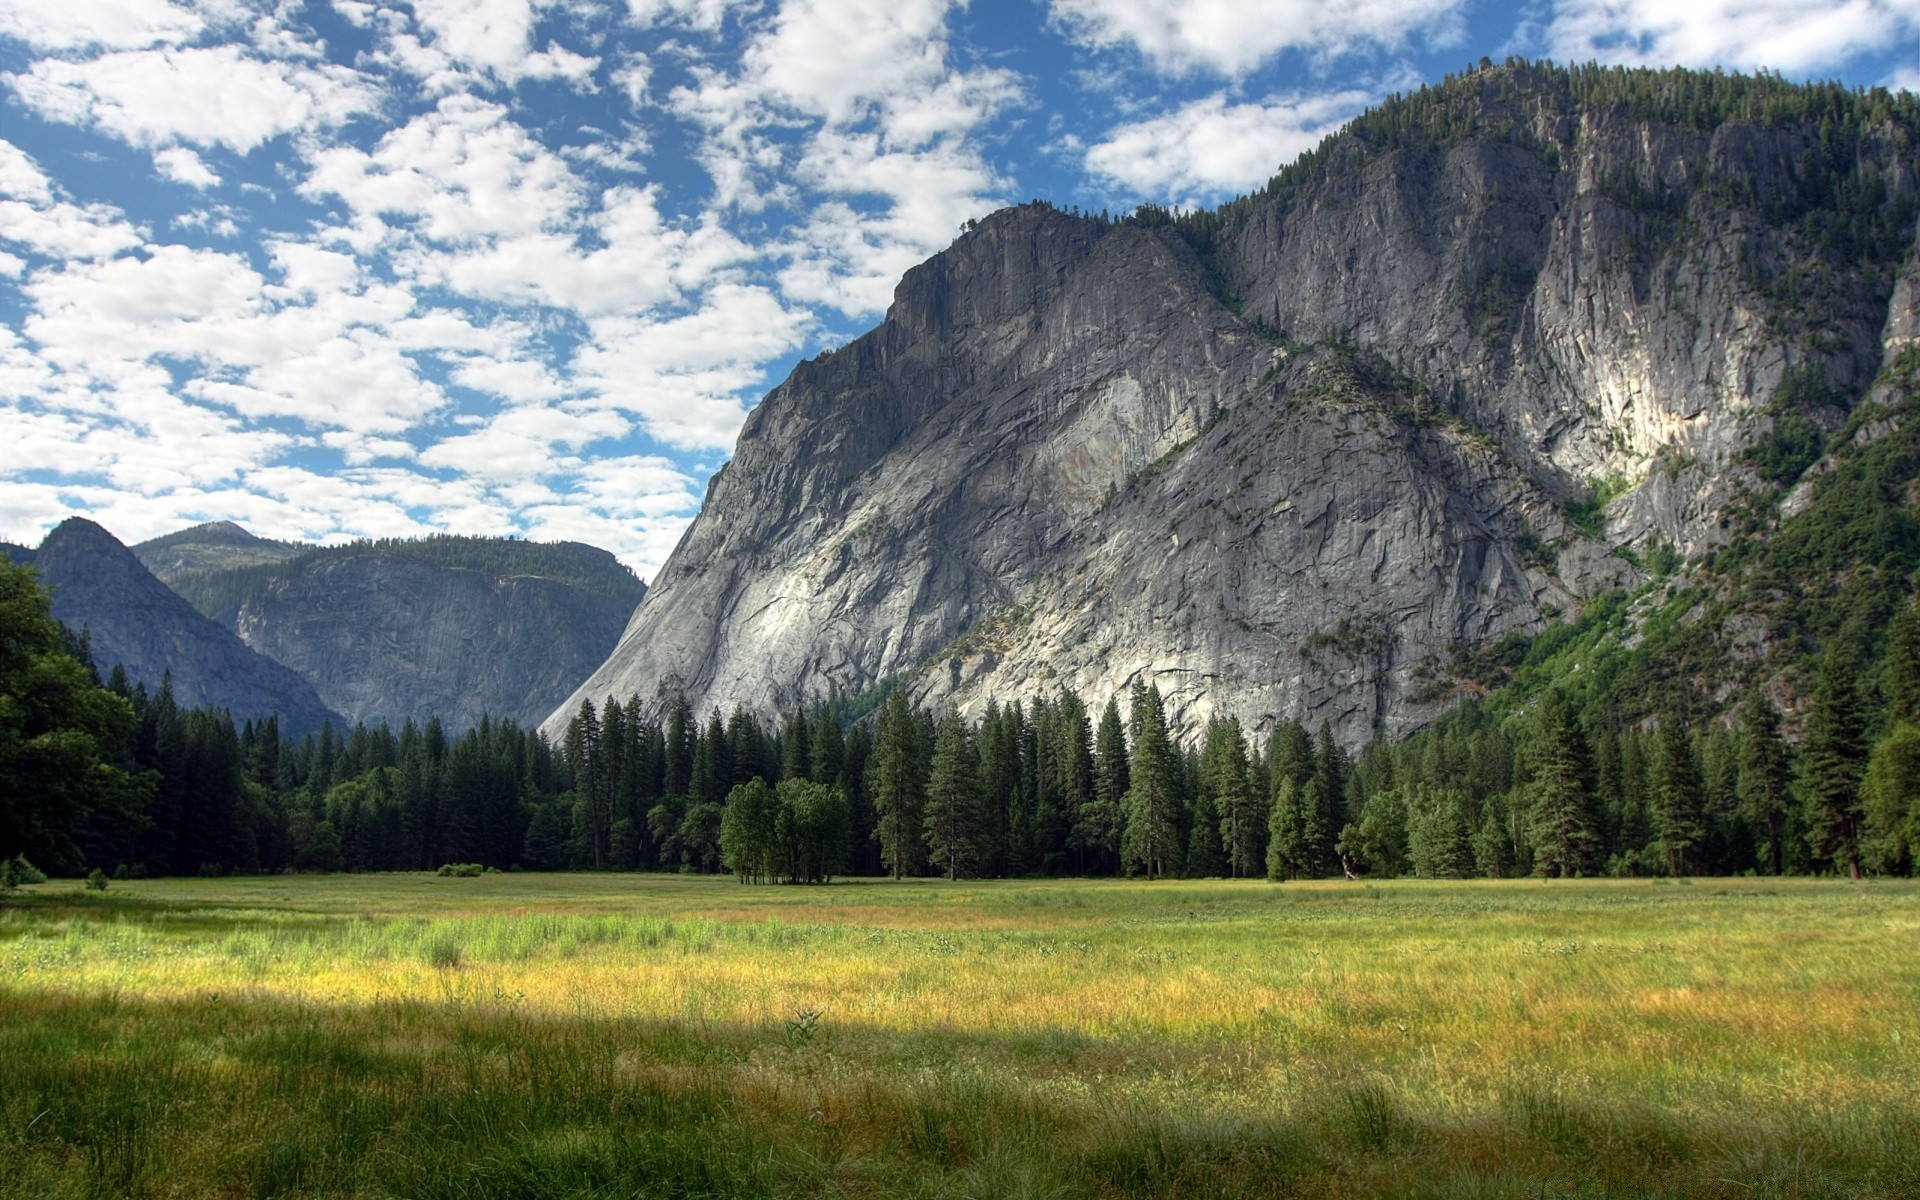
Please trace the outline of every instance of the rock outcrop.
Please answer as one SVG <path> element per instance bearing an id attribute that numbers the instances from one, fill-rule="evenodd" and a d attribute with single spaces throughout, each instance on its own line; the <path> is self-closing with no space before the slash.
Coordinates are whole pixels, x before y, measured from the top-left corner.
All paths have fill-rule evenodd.
<path id="1" fill-rule="evenodd" d="M 567 696 L 612 650 L 645 589 L 633 573 L 604 551 L 574 543 L 529 543 L 502 539 L 445 537 L 305 549 L 248 566 L 181 571 L 174 583 L 200 610 L 230 626 L 248 646 L 299 673 L 329 706 L 354 721 L 400 723 L 438 716 L 451 733 L 463 732 L 487 716 L 533 726 Z M 189 541 L 162 552 L 177 558 Z M 241 543 L 240 550 L 258 554 L 259 547 Z"/>
<path id="2" fill-rule="evenodd" d="M 283 733 L 295 735 L 315 730 L 327 719 L 336 719 L 309 683 L 291 670 L 248 647 L 234 632 L 206 618 L 154 576 L 128 548 L 96 523 L 72 517 L 52 530 L 30 558 L 53 595 L 52 615 L 88 638 L 95 663 L 103 675 L 120 665 L 130 680 L 155 691 L 169 675 L 176 700 L 184 707 L 213 706 L 229 710 L 238 722 L 278 714 Z"/>
<path id="3" fill-rule="evenodd" d="M 583 698 L 631 697 L 656 716 L 680 693 L 702 708 L 785 709 L 898 684 L 926 703 L 970 710 L 1071 685 L 1095 705 L 1141 678 L 1159 681 L 1188 737 L 1212 711 L 1233 712 L 1260 731 L 1289 716 L 1330 723 L 1346 742 L 1419 728 L 1449 703 L 1447 663 L 1458 648 L 1543 622 L 1636 575 L 1636 554 L 1670 546 L 1691 555 L 1719 543 L 1728 504 L 1771 494 L 1746 461 L 1792 395 L 1813 422 L 1832 429 L 1914 324 L 1915 102 L 1735 77 L 1510 67 L 1483 70 L 1370 113 L 1254 195 L 1217 213 L 1094 221 L 1036 204 L 995 214 L 903 279 L 883 324 L 854 343 L 800 366 L 750 414 L 736 450 L 612 656 L 546 723 L 557 735 Z"/>

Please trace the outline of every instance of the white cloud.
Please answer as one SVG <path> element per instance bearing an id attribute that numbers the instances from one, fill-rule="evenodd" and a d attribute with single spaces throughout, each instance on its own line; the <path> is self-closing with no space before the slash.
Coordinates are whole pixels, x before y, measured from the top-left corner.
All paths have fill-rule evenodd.
<path id="1" fill-rule="evenodd" d="M 458 89 L 479 79 L 509 86 L 531 78 L 567 80 L 576 90 L 590 91 L 600 59 L 575 53 L 551 41 L 543 51 L 533 49 L 533 34 L 544 9 L 554 7 L 552 0 L 535 4 L 526 0 L 412 0 L 412 12 L 424 38 L 402 33 L 391 40 L 389 59 L 421 78 L 430 90 L 444 92 Z"/>
<path id="2" fill-rule="evenodd" d="M 35 162 L 22 150 L 10 142 L 0 139 L 0 195 L 38 204 L 50 203 L 54 196 L 51 181 Z"/>
<path id="3" fill-rule="evenodd" d="M 209 24 L 199 11 L 162 0 L 11 0 L 0 8 L 0 35 L 19 39 L 38 50 L 69 51 L 92 47 L 131 49 L 190 41 L 199 35 Z"/>
<path id="4" fill-rule="evenodd" d="M 1911 47 L 1920 32 L 1920 7 L 1911 0 L 1694 0 L 1680 5 L 1661 0 L 1561 0 L 1546 30 L 1551 53 L 1562 58 L 1648 65 L 1720 66 L 1738 69 L 1770 68 L 1793 72 L 1833 67 L 1861 54 L 1903 43 Z"/>
<path id="5" fill-rule="evenodd" d="M 582 200 L 583 188 L 566 163 L 510 120 L 504 107 L 469 95 L 445 97 L 434 110 L 383 136 L 370 153 L 348 144 L 321 149 L 310 155 L 312 169 L 298 190 L 311 200 L 336 195 L 362 218 L 400 217 L 414 222 L 421 236 L 446 244 L 471 244 L 492 236 L 535 234 L 560 227 Z"/>
<path id="6" fill-rule="evenodd" d="M 628 0 L 629 21 L 638 26 L 670 24 L 704 32 L 720 30 L 728 10 L 753 7 L 757 0 Z"/>
<path id="7" fill-rule="evenodd" d="M 233 44 L 203 48 L 171 48 L 117 52 L 86 60 L 39 59 L 25 72 L 4 77 L 24 103 L 45 119 L 100 129 L 137 147 L 156 147 L 179 141 L 205 146 L 222 145 L 243 154 L 277 136 L 294 131 L 334 128 L 378 108 L 381 93 L 364 76 L 345 67 L 259 60 Z"/>
<path id="8" fill-rule="evenodd" d="M 739 395 L 762 381 L 761 363 L 799 346 L 811 324 L 808 314 L 787 307 L 765 287 L 723 283 L 711 289 L 698 311 L 667 321 L 615 316 L 590 322 L 591 342 L 575 356 L 574 382 L 599 402 L 640 416 L 649 434 L 668 445 L 696 449 L 730 449 L 746 414 Z"/>
<path id="9" fill-rule="evenodd" d="M 1116 129 L 1085 153 L 1088 172 L 1133 192 L 1160 200 L 1190 204 L 1261 186 L 1280 168 L 1362 110 L 1372 96 L 1359 90 L 1316 95 L 1276 97 L 1260 103 L 1230 104 L 1222 92 L 1192 102 L 1171 113 Z"/>
<path id="10" fill-rule="evenodd" d="M 162 176 L 175 182 L 201 190 L 216 186 L 220 183 L 220 177 L 190 148 L 175 146 L 156 151 L 153 156 L 155 166 Z"/>
<path id="11" fill-rule="evenodd" d="M 807 208 L 800 227 L 782 248 L 789 261 L 778 277 L 788 298 L 862 316 L 884 308 L 900 271 L 949 243 L 962 222 L 998 205 L 1004 184 L 969 138 L 973 131 L 1023 95 L 1016 75 L 996 68 L 956 69 L 951 62 L 947 22 L 956 5 L 949 0 L 786 0 L 771 27 L 756 31 L 742 54 L 738 73 L 696 68 L 694 86 L 676 89 L 668 99 L 673 112 L 707 130 L 699 156 L 715 182 L 717 204 L 747 212 L 779 205 Z"/>
<path id="12" fill-rule="evenodd" d="M 1097 48 L 1133 47 L 1156 70 L 1173 75 L 1200 70 L 1230 76 L 1244 75 L 1286 50 L 1300 50 L 1319 55 L 1338 55 L 1360 47 L 1401 48 L 1417 37 L 1437 46 L 1451 45 L 1461 37 L 1464 0 L 1048 0 L 1055 23 L 1073 39 Z"/>

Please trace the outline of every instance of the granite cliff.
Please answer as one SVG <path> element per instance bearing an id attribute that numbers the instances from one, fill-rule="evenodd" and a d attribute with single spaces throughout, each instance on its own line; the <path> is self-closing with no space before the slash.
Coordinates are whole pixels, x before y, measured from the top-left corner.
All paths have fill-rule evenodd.
<path id="1" fill-rule="evenodd" d="M 735 453 L 612 655 L 547 722 L 556 735 L 583 698 L 634 697 L 656 716 L 679 693 L 703 708 L 771 710 L 904 685 L 918 701 L 967 710 L 1072 685 L 1096 705 L 1141 677 L 1157 681 L 1185 730 L 1224 710 L 1262 730 L 1287 717 L 1330 723 L 1346 742 L 1420 728 L 1452 701 L 1449 664 L 1462 649 L 1545 622 L 1639 575 L 1647 556 L 1694 556 L 1724 541 L 1734 505 L 1773 508 L 1811 458 L 1794 449 L 1840 426 L 1878 371 L 1920 331 L 1914 99 L 1734 76 L 1510 65 L 1475 72 L 1371 111 L 1253 194 L 1216 212 L 1178 215 L 1149 208 L 1116 223 L 1031 205 L 994 214 L 903 279 L 882 325 L 853 343 L 801 365 L 749 415 Z"/>
<path id="2" fill-rule="evenodd" d="M 308 679 L 327 704 L 353 721 L 401 723 L 437 715 L 451 732 L 463 731 L 487 716 L 533 726 L 572 691 L 611 651 L 645 589 L 633 573 L 604 551 L 575 543 L 533 543 L 491 538 L 439 537 L 316 547 L 265 541 L 225 524 L 198 527 L 137 547 L 143 556 L 169 570 L 173 586 L 203 613 L 234 630 L 248 646 Z"/>

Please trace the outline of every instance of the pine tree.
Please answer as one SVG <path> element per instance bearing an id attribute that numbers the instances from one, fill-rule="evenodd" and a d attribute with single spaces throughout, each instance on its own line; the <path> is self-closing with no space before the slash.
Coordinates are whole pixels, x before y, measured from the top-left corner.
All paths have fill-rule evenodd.
<path id="1" fill-rule="evenodd" d="M 950 881 L 972 872 L 980 859 L 982 836 L 979 755 L 973 738 L 959 714 L 951 711 L 938 725 L 929 775 L 925 809 L 925 836 L 930 862 L 944 869 Z"/>
<path id="2" fill-rule="evenodd" d="M 1276 774 L 1279 781 L 1270 811 L 1267 862 L 1268 878 L 1276 881 L 1298 879 L 1310 873 L 1313 862 L 1307 812 L 1320 804 L 1318 781 L 1309 775 L 1304 785 L 1297 783 L 1293 775 L 1283 771 Z"/>
<path id="3" fill-rule="evenodd" d="M 1535 870 L 1543 876 L 1570 877 L 1591 868 L 1599 846 L 1592 812 L 1591 777 L 1586 742 L 1565 695 L 1556 688 L 1548 691 L 1541 701 L 1538 722 L 1537 768 L 1534 780 L 1530 829 L 1535 856 Z"/>
<path id="4" fill-rule="evenodd" d="M 1875 870 L 1885 873 L 1905 873 L 1912 865 L 1915 834 L 1920 832 L 1920 726 L 1911 721 L 1899 721 L 1874 744 L 1863 778 L 1864 856 Z"/>
<path id="5" fill-rule="evenodd" d="M 1130 787 L 1128 752 L 1123 725 L 1116 700 L 1110 699 L 1103 711 L 1097 729 L 1094 762 L 1094 802 L 1085 819 L 1089 849 L 1094 851 L 1095 868 L 1110 871 L 1118 865 L 1120 841 L 1125 822 L 1125 797 Z"/>
<path id="6" fill-rule="evenodd" d="M 669 712 L 665 737 L 665 755 L 664 786 L 666 795 L 685 796 L 690 786 L 698 733 L 690 704 L 684 696 L 677 696 Z"/>
<path id="7" fill-rule="evenodd" d="M 869 771 L 870 787 L 876 819 L 875 834 L 881 847 L 881 861 L 895 879 L 918 872 L 922 861 L 926 770 L 918 719 L 909 708 L 902 693 L 895 691 L 888 696 L 879 713 Z"/>
<path id="8" fill-rule="evenodd" d="M 1742 814 L 1764 841 L 1764 866 L 1775 876 L 1785 874 L 1786 831 L 1792 803 L 1792 775 L 1788 748 L 1780 732 L 1780 717 L 1757 686 L 1749 689 L 1741 705 L 1737 788 Z"/>
<path id="9" fill-rule="evenodd" d="M 817 710 L 811 728 L 808 769 L 810 779 L 826 787 L 845 786 L 841 776 L 844 762 L 845 742 L 838 721 L 834 719 L 828 708 L 823 704 Z"/>
<path id="10" fill-rule="evenodd" d="M 1210 790 L 1203 786 L 1196 790 L 1183 874 L 1189 878 L 1211 878 L 1224 876 L 1228 869 L 1221 839 L 1219 809 Z"/>
<path id="11" fill-rule="evenodd" d="M 1472 827 L 1466 793 L 1461 788 L 1420 786 L 1415 790 L 1408 822 L 1408 853 L 1417 874 L 1425 878 L 1458 879 L 1472 876 L 1475 865 L 1472 844 Z"/>
<path id="12" fill-rule="evenodd" d="M 1178 847 L 1175 808 L 1178 803 L 1179 784 L 1177 763 L 1164 723 L 1164 709 L 1157 688 L 1137 683 L 1133 691 L 1131 721 L 1136 735 L 1129 768 L 1130 787 L 1125 800 L 1126 824 L 1122 842 L 1122 856 L 1126 867 L 1143 869 L 1149 880 L 1167 874 Z"/>
<path id="13" fill-rule="evenodd" d="M 1058 868 L 1078 874 L 1086 874 L 1091 849 L 1097 851 L 1097 838 L 1089 838 L 1088 813 L 1095 803 L 1092 731 L 1085 704 L 1074 691 L 1066 688 L 1053 708 L 1053 751 L 1050 758 L 1055 777 L 1055 789 L 1063 819 L 1062 842 L 1065 853 L 1061 855 Z"/>
<path id="14" fill-rule="evenodd" d="M 1227 874 L 1234 878 L 1253 876 L 1263 868 L 1265 814 L 1250 783 L 1245 738 L 1237 718 L 1231 717 L 1209 723 L 1203 760 L 1203 791 L 1209 794 L 1219 814 L 1219 829 Z"/>
<path id="15" fill-rule="evenodd" d="M 1698 848 L 1705 837 L 1703 784 L 1684 722 L 1676 712 L 1669 712 L 1660 720 L 1651 784 L 1656 832 L 1671 875 L 1676 877 L 1692 873 Z"/>
<path id="16" fill-rule="evenodd" d="M 1828 650 L 1809 710 L 1802 759 L 1803 771 L 1802 794 L 1806 810 L 1809 842 L 1816 855 L 1838 867 L 1844 865 L 1854 879 L 1859 877 L 1863 809 L 1859 790 L 1866 758 L 1860 700 L 1855 680 L 1856 669 L 1851 656 L 1836 648 Z"/>

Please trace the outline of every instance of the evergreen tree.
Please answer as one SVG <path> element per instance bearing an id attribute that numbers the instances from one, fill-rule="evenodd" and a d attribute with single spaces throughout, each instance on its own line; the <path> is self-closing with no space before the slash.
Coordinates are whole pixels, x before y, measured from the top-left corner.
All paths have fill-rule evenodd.
<path id="1" fill-rule="evenodd" d="M 782 729 L 780 737 L 781 753 L 780 779 L 812 779 L 812 731 L 803 714 L 796 712 L 789 716 Z"/>
<path id="2" fill-rule="evenodd" d="M 1176 815 L 1180 783 L 1177 761 L 1165 727 L 1163 706 L 1157 687 L 1135 683 L 1130 720 L 1136 735 L 1129 769 L 1130 787 L 1125 800 L 1126 824 L 1122 842 L 1122 857 L 1126 867 L 1142 869 L 1149 880 L 1169 873 L 1178 849 Z"/>
<path id="3" fill-rule="evenodd" d="M 1086 839 L 1097 870 L 1112 870 L 1118 866 L 1121 835 L 1125 824 L 1125 798 L 1130 786 L 1128 754 L 1123 725 L 1116 700 L 1110 699 L 1103 711 L 1097 730 L 1094 763 L 1094 799 L 1090 811 L 1085 814 Z"/>
<path id="4" fill-rule="evenodd" d="M 1869 757 L 1863 780 L 1864 858 L 1875 870 L 1885 873 L 1904 873 L 1912 868 L 1915 835 L 1920 832 L 1920 725 L 1905 719 L 1896 723 L 1875 745 Z"/>
<path id="5" fill-rule="evenodd" d="M 920 725 L 901 692 L 890 693 L 879 713 L 868 775 L 875 814 L 881 861 L 895 879 L 919 872 L 924 844 L 924 809 L 927 765 L 920 735 Z"/>
<path id="6" fill-rule="evenodd" d="M 1209 795 L 1219 814 L 1219 832 L 1228 876 L 1235 878 L 1252 877 L 1263 869 L 1265 815 L 1250 782 L 1245 739 L 1237 717 L 1209 722 L 1203 759 L 1203 792 Z"/>
<path id="7" fill-rule="evenodd" d="M 1183 873 L 1189 878 L 1212 878 L 1226 875 L 1228 867 L 1221 837 L 1219 808 L 1210 790 L 1203 786 L 1196 790 Z"/>
<path id="8" fill-rule="evenodd" d="M 1415 792 L 1408 821 L 1408 854 L 1416 873 L 1423 878 L 1454 879 L 1468 878 L 1474 873 L 1475 865 L 1472 843 L 1473 826 L 1465 790 L 1457 787 L 1421 787 Z"/>
<path id="9" fill-rule="evenodd" d="M 1676 711 L 1664 715 L 1659 726 L 1651 783 L 1655 828 L 1670 875 L 1677 877 L 1693 872 L 1696 851 L 1705 837 L 1703 784 L 1684 723 Z"/>
<path id="10" fill-rule="evenodd" d="M 670 709 L 665 733 L 664 790 L 667 795 L 685 797 L 691 784 L 694 757 L 698 733 L 690 704 L 684 696 L 677 696 Z"/>
<path id="11" fill-rule="evenodd" d="M 1313 860 L 1308 813 L 1320 805 L 1319 782 L 1310 773 L 1302 786 L 1291 773 L 1280 771 L 1275 773 L 1279 783 L 1270 809 L 1267 860 L 1267 877 L 1276 881 L 1298 879 L 1311 873 Z"/>
<path id="12" fill-rule="evenodd" d="M 1055 867 L 1084 875 L 1099 851 L 1099 837 L 1089 822 L 1089 812 L 1096 806 L 1092 730 L 1084 702 L 1072 689 L 1065 689 L 1054 708 L 1053 734 L 1054 749 L 1050 759 L 1055 773 L 1055 789 L 1063 819 L 1060 834 L 1063 850 Z"/>
<path id="13" fill-rule="evenodd" d="M 930 862 L 945 870 L 949 881 L 972 872 L 980 860 L 983 839 L 980 788 L 981 778 L 979 756 L 973 738 L 959 714 L 951 711 L 939 724 L 929 773 L 925 809 L 925 837 Z"/>
<path id="14" fill-rule="evenodd" d="M 811 726 L 808 762 L 809 777 L 815 782 L 828 787 L 844 787 L 842 776 L 845 753 L 845 740 L 839 724 L 824 704 L 818 708 Z"/>
<path id="15" fill-rule="evenodd" d="M 1803 774 L 1801 791 L 1806 810 L 1809 843 L 1815 854 L 1838 868 L 1844 866 L 1853 878 L 1859 878 L 1863 810 L 1860 791 L 1866 756 L 1860 698 L 1855 681 L 1856 669 L 1853 658 L 1836 647 L 1827 652 L 1808 713 L 1802 758 Z"/>
<path id="16" fill-rule="evenodd" d="M 1590 869 L 1599 847 L 1592 811 L 1591 776 L 1586 743 L 1566 696 L 1557 688 L 1548 690 L 1540 705 L 1530 828 L 1537 873 L 1546 876 L 1570 877 Z"/>

